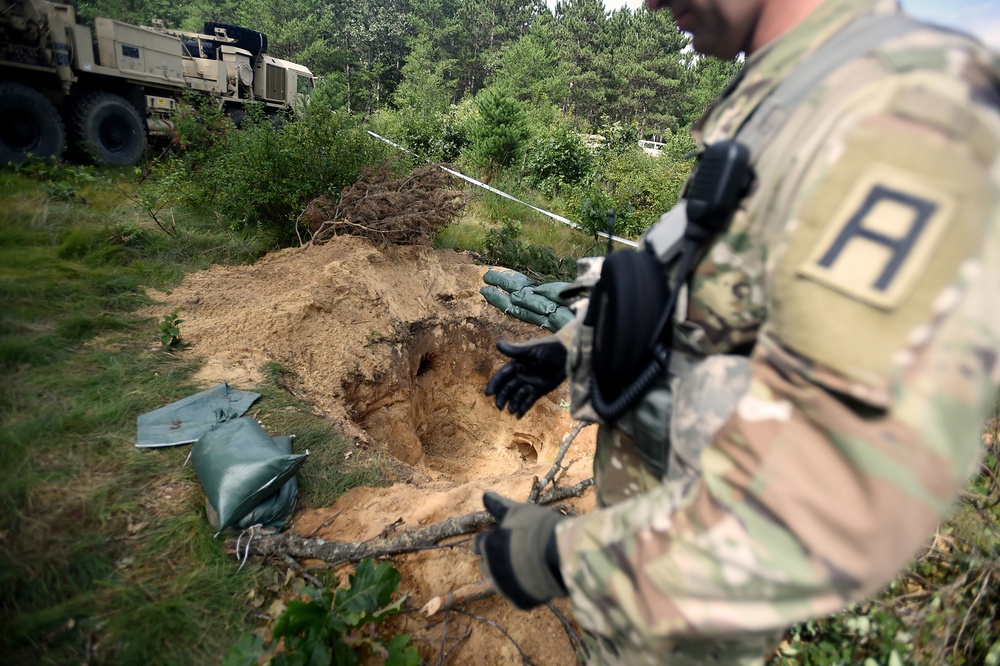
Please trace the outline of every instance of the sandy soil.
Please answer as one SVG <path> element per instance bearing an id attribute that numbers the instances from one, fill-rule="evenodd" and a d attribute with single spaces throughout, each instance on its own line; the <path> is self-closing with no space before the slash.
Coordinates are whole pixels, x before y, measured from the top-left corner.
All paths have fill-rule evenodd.
<path id="1" fill-rule="evenodd" d="M 478 294 L 487 266 L 476 265 L 465 253 L 417 247 L 381 248 L 357 238 L 339 237 L 326 245 L 289 249 L 268 255 L 250 267 L 216 267 L 189 275 L 175 291 L 152 295 L 171 307 L 183 307 L 183 335 L 190 352 L 206 361 L 199 378 L 206 386 L 225 381 L 237 388 L 252 388 L 261 378 L 261 364 L 276 361 L 293 373 L 296 393 L 361 445 L 382 448 L 413 471 L 408 482 L 381 489 L 357 488 L 343 495 L 333 506 L 299 511 L 291 530 L 331 540 L 352 541 L 372 538 L 399 520 L 397 530 L 413 529 L 480 509 L 482 492 L 491 489 L 517 499 L 526 498 L 533 476 L 544 476 L 571 422 L 563 406 L 569 395 L 560 391 L 542 399 L 522 421 L 497 411 L 482 391 L 489 376 L 505 361 L 494 349 L 497 339 L 526 339 L 546 332 L 499 313 Z M 518 664 L 521 659 L 513 642 L 488 623 L 455 614 L 427 619 L 415 611 L 400 618 L 395 628 L 413 634 L 423 657 L 436 663 L 443 644 L 448 651 L 457 637 L 471 631 L 450 653 L 446 663 Z M 467 611 L 491 620 L 508 632 L 534 664 L 575 664 L 564 628 L 547 608 L 523 614 L 496 597 L 469 604 Z M 455 547 L 394 557 L 392 561 L 402 574 L 401 588 L 418 609 L 430 598 L 481 578 L 478 559 L 464 543 Z M 594 432 L 585 428 L 567 455 L 568 469 L 557 478 L 558 485 L 570 485 L 591 475 Z M 568 503 L 569 510 L 588 511 L 593 505 L 592 494 Z"/>

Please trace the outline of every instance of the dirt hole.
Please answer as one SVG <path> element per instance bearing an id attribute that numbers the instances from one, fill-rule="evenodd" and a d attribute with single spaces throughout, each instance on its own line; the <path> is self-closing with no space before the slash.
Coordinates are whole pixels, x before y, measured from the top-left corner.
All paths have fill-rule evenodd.
<path id="1" fill-rule="evenodd" d="M 386 450 L 419 472 L 389 487 L 355 487 L 329 507 L 313 507 L 297 512 L 291 531 L 338 542 L 370 540 L 401 520 L 396 530 L 410 530 L 483 509 L 482 494 L 489 489 L 511 498 L 526 498 L 533 478 L 545 476 L 564 435 L 573 427 L 570 416 L 560 405 L 569 397 L 565 388 L 543 397 L 522 420 L 498 411 L 483 393 L 488 377 L 506 361 L 495 349 L 497 339 L 524 340 L 542 334 L 539 329 L 506 316 L 487 304 L 479 292 L 486 269 L 459 252 L 416 247 L 395 248 L 391 252 L 346 235 L 327 244 L 274 252 L 250 266 L 216 267 L 189 275 L 171 294 L 153 294 L 161 302 L 147 313 L 156 320 L 179 305 L 185 307 L 182 334 L 190 346 L 185 354 L 198 355 L 206 363 L 198 377 L 206 387 L 224 381 L 244 390 L 263 382 L 259 369 L 266 362 L 280 363 L 296 381 L 294 394 L 324 414 L 359 445 Z M 535 664 L 570 666 L 577 661 L 560 623 L 546 607 L 522 614 L 498 596 L 475 601 L 469 610 L 501 626 L 511 639 L 485 624 L 453 615 L 448 623 L 413 612 L 399 617 L 387 631 L 414 635 L 426 663 L 437 663 L 443 639 L 471 631 L 445 663 L 510 664 L 522 661 L 511 640 L 515 640 Z M 466 546 L 397 555 L 391 559 L 402 575 L 400 586 L 417 609 L 432 597 L 482 578 L 479 558 Z M 590 427 L 576 439 L 555 481 L 563 487 L 591 476 L 594 442 Z M 567 503 L 582 512 L 593 506 L 593 493 Z M 569 605 L 559 601 L 563 614 L 570 614 Z"/>
<path id="2" fill-rule="evenodd" d="M 495 340 L 481 321 L 470 319 L 461 322 L 418 322 L 411 326 L 409 336 L 399 344 L 389 367 L 370 380 L 353 377 L 343 385 L 351 419 L 404 463 L 422 468 L 436 478 L 458 482 L 512 472 L 535 464 L 557 444 L 566 430 L 566 419 L 557 406 L 543 407 L 530 417 L 519 421 L 497 411 L 491 398 L 483 394 L 488 377 L 504 361 L 494 349 Z"/>

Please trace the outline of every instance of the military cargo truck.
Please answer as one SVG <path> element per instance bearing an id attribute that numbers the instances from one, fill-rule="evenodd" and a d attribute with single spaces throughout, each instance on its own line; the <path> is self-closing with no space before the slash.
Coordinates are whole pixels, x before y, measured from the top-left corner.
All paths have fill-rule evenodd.
<path id="1" fill-rule="evenodd" d="M 92 28 L 83 24 L 72 5 L 38 0 L 0 0 L 0 164 L 23 161 L 28 155 L 61 158 L 68 144 L 78 148 L 89 158 L 101 165 L 132 165 L 143 159 L 148 137 L 172 133 L 172 113 L 184 94 L 208 94 L 239 124 L 246 104 L 255 101 L 271 114 L 289 113 L 306 102 L 315 79 L 306 67 L 267 55 L 267 37 L 257 31 L 222 23 L 205 23 L 202 34 L 167 29 L 159 20 L 152 26 L 139 26 L 99 17 Z"/>

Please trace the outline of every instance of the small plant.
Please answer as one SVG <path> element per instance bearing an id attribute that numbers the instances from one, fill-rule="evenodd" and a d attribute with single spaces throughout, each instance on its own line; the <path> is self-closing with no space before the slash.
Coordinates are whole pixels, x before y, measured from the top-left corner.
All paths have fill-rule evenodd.
<path id="1" fill-rule="evenodd" d="M 181 344 L 181 338 L 179 325 L 185 321 L 179 317 L 179 312 L 184 308 L 178 307 L 170 314 L 164 315 L 162 320 L 159 325 L 160 336 L 160 340 L 163 346 L 167 348 L 178 348 Z"/>
<path id="2" fill-rule="evenodd" d="M 246 636 L 227 651 L 223 661 L 224 666 L 267 664 L 286 666 L 326 666 L 330 664 L 354 666 L 367 654 L 381 658 L 386 666 L 418 666 L 421 662 L 416 647 L 410 644 L 410 635 L 402 634 L 385 641 L 376 636 L 375 629 L 386 617 L 400 612 L 406 599 L 405 595 L 391 603 L 391 598 L 398 588 L 400 573 L 390 563 L 382 562 L 376 566 L 370 557 L 359 563 L 347 586 L 333 590 L 304 587 L 301 599 L 290 600 L 286 609 L 273 624 L 271 644 L 267 648 L 258 636 Z"/>
<path id="3" fill-rule="evenodd" d="M 502 227 L 489 230 L 484 238 L 483 253 L 488 263 L 515 269 L 531 275 L 539 279 L 552 280 L 563 280 L 571 278 L 570 271 L 572 263 L 559 258 L 553 250 L 549 247 L 525 243 L 521 238 L 523 233 L 521 225 L 509 218 L 503 220 Z"/>

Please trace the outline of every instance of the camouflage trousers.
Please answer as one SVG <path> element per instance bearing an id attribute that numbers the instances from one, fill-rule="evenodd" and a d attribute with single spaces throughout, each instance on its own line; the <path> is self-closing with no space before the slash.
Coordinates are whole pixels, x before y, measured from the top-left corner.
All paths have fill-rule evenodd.
<path id="1" fill-rule="evenodd" d="M 678 638 L 664 651 L 654 654 L 626 645 L 614 644 L 604 637 L 585 633 L 584 638 L 585 653 L 579 656 L 583 662 L 594 666 L 601 665 L 731 666 L 763 666 L 767 654 L 777 646 L 784 631 L 775 631 L 709 639 Z M 697 471 L 686 466 L 684 475 L 664 481 L 650 473 L 642 463 L 632 439 L 617 429 L 602 426 L 598 433 L 594 464 L 595 486 L 599 506 L 609 506 L 664 484 L 684 484 L 690 482 Z"/>

